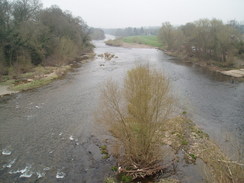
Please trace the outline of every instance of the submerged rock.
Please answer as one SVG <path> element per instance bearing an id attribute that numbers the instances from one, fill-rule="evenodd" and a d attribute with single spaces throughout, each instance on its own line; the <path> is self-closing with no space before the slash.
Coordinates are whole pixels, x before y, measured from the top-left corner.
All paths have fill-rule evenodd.
<path id="1" fill-rule="evenodd" d="M 63 172 L 62 172 L 59 170 L 56 175 L 56 178 L 59 179 L 63 179 L 64 178 L 66 174 Z"/>
<path id="2" fill-rule="evenodd" d="M 2 155 L 4 155 L 8 156 L 12 154 L 12 152 L 11 151 L 7 149 L 3 149 L 2 151 Z"/>

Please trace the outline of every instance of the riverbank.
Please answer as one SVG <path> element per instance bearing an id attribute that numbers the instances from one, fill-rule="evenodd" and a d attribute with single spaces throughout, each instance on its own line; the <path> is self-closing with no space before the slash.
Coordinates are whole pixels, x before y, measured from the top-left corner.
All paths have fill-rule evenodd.
<path id="1" fill-rule="evenodd" d="M 188 176 L 188 180 L 193 180 L 197 182 L 214 182 L 218 183 L 223 182 L 231 182 L 236 183 L 244 181 L 244 165 L 241 161 L 242 157 L 237 157 L 240 161 L 235 161 L 231 159 L 221 150 L 219 146 L 214 143 L 209 137 L 207 133 L 203 132 L 196 124 L 187 118 L 185 112 L 181 115 L 176 117 L 169 120 L 165 122 L 161 130 L 162 136 L 162 143 L 164 151 L 164 156 L 163 160 L 165 168 L 162 175 L 155 178 L 148 179 L 147 178 L 148 182 L 169 183 L 176 183 L 182 181 L 182 176 L 180 173 L 184 168 L 187 177 Z M 106 183 L 114 182 L 114 183 L 118 182 L 112 177 L 105 179 Z M 189 168 L 189 172 L 186 171 L 188 166 L 194 169 Z M 237 149 L 239 147 L 233 147 Z M 117 170 L 119 168 L 113 168 Z M 116 156 L 116 154 L 112 156 Z"/>
<path id="2" fill-rule="evenodd" d="M 209 137 L 209 136 L 200 129 L 190 120 L 186 118 L 183 113 L 183 115 L 170 120 L 165 123 L 165 129 L 164 134 L 162 140 L 164 144 L 168 145 L 173 148 L 177 153 L 181 152 L 183 155 L 186 162 L 195 164 L 200 162 L 198 160 L 199 158 L 202 162 L 202 174 L 204 175 L 204 179 L 208 182 L 242 182 L 244 179 L 243 173 L 244 171 L 244 163 L 232 160 L 226 155 L 223 152 Z M 242 155 L 236 158 L 241 161 Z M 237 149 L 239 147 L 233 147 Z"/>
<path id="3" fill-rule="evenodd" d="M 67 65 L 61 66 L 39 66 L 35 67 L 29 72 L 24 73 L 17 75 L 12 75 L 2 76 L 0 82 L 0 97 L 7 95 L 9 95 L 23 91 L 29 90 L 32 89 L 37 88 L 50 83 L 54 80 L 60 78 L 65 75 L 68 71 L 72 69 L 72 67 L 78 63 L 83 63 L 94 57 L 94 53 L 90 53 L 82 56 Z"/>
<path id="4" fill-rule="evenodd" d="M 158 41 L 156 36 L 127 36 L 129 37 L 116 38 L 118 39 L 110 40 L 106 41 L 105 43 L 110 46 L 114 46 L 128 48 L 161 48 L 161 44 Z"/>
<path id="5" fill-rule="evenodd" d="M 244 81 L 244 70 L 243 66 L 234 67 L 233 64 L 228 62 L 222 63 L 212 60 L 207 61 L 203 60 L 200 60 L 194 57 L 187 57 L 186 55 L 176 52 L 160 49 L 161 50 L 165 53 L 170 56 L 176 57 L 179 60 L 186 63 L 190 63 L 207 69 L 214 72 L 217 72 L 226 76 L 232 77 L 237 79 L 241 81 Z"/>
<path id="6" fill-rule="evenodd" d="M 155 41 L 156 36 L 154 37 L 144 38 L 148 36 L 129 36 L 131 37 L 118 38 L 113 40 L 109 40 L 104 43 L 110 46 L 129 48 L 153 48 L 161 50 L 168 55 L 171 56 L 175 57 L 182 62 L 194 64 L 207 69 L 211 71 L 216 72 L 222 74 L 226 76 L 232 77 L 239 80 L 240 81 L 244 81 L 244 66 L 238 66 L 238 68 L 233 67 L 233 64 L 227 62 L 223 63 L 218 62 L 213 60 L 209 61 L 200 60 L 196 58 L 192 57 L 187 57 L 187 56 L 180 53 L 166 50 L 161 47 L 163 46 L 158 44 L 160 43 L 156 42 Z"/>

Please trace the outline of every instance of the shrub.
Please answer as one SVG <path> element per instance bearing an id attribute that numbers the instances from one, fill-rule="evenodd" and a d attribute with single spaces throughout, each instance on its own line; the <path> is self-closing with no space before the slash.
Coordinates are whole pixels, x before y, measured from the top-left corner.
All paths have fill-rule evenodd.
<path id="1" fill-rule="evenodd" d="M 162 125 L 172 111 L 173 98 L 170 94 L 170 88 L 168 80 L 160 72 L 151 69 L 147 66 L 138 66 L 130 71 L 129 70 L 124 80 L 124 84 L 122 88 L 119 88 L 118 84 L 112 81 L 106 83 L 102 93 L 102 105 L 100 109 L 101 114 L 100 119 L 108 124 L 113 135 L 119 140 L 123 147 L 124 152 L 119 154 L 119 161 L 121 165 L 120 171 L 127 173 L 135 178 L 153 174 L 160 170 L 160 164 L 163 154 L 161 146 L 161 131 Z"/>

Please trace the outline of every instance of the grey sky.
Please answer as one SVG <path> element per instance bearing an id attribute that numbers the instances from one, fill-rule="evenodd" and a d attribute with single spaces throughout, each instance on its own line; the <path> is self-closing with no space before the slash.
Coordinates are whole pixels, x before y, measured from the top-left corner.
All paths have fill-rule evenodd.
<path id="1" fill-rule="evenodd" d="M 208 18 L 210 19 L 215 18 L 223 20 L 224 22 L 235 19 L 239 22 L 244 22 L 244 0 L 41 0 L 45 8 L 55 4 L 59 6 L 62 9 L 71 11 L 73 15 L 82 17 L 87 24 L 92 27 L 109 28 L 127 27 L 132 26 L 132 27 L 149 26 L 160 26 L 162 22 L 168 21 L 175 25 L 178 25 L 197 20 L 201 18 Z"/>

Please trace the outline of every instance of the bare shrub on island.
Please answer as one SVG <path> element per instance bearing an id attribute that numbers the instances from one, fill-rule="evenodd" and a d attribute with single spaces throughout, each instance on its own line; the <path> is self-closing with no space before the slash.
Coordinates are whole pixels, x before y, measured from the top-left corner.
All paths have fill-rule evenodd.
<path id="1" fill-rule="evenodd" d="M 169 81 L 159 71 L 151 69 L 147 66 L 137 66 L 137 67 L 128 71 L 121 88 L 116 82 L 108 81 L 103 89 L 101 98 L 100 115 L 99 119 L 107 123 L 111 132 L 118 140 L 122 147 L 122 151 L 120 151 L 118 156 L 119 160 L 120 172 L 124 173 L 133 177 L 134 178 L 142 178 L 148 175 L 152 175 L 163 169 L 162 162 L 164 154 L 161 141 L 161 132 L 162 125 L 168 118 L 172 111 L 173 98 L 170 93 L 170 88 Z"/>

